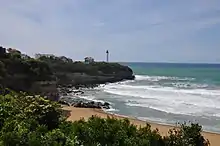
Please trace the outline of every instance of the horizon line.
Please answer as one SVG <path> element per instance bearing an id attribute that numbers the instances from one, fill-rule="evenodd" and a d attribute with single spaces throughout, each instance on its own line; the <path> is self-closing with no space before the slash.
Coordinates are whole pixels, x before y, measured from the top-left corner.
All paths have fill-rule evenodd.
<path id="1" fill-rule="evenodd" d="M 215 65 L 220 65 L 220 63 L 208 63 L 200 62 L 202 63 L 198 62 L 149 62 L 137 61 L 133 62 L 121 61 L 112 61 L 113 63 L 117 63 L 115 62 L 120 63 L 142 63 L 157 64 L 200 64 Z"/>

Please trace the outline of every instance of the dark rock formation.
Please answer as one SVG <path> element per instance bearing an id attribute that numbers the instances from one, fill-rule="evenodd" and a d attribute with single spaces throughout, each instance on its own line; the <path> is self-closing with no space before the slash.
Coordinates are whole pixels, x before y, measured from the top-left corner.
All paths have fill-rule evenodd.
<path id="1" fill-rule="evenodd" d="M 111 83 L 117 82 L 125 80 L 132 80 L 134 79 L 133 72 L 122 72 L 116 75 L 98 75 L 94 76 L 86 74 L 72 73 L 68 75 L 69 80 L 67 81 L 70 82 L 71 80 L 72 87 L 73 85 L 76 89 L 83 88 L 92 88 L 96 87 L 100 84 Z"/>
<path id="2" fill-rule="evenodd" d="M 74 107 L 83 108 L 94 108 L 101 109 L 101 105 L 100 107 L 97 103 L 96 105 L 95 102 L 81 102 L 77 103 L 73 105 Z"/>
<path id="3" fill-rule="evenodd" d="M 81 102 L 83 101 L 76 103 L 73 104 L 74 107 L 83 108 L 91 108 L 102 109 L 100 108 L 110 109 L 110 104 L 107 105 L 106 103 L 106 105 L 100 102 L 93 102 L 95 101 L 87 102 Z"/>
<path id="4" fill-rule="evenodd" d="M 89 101 L 89 100 L 82 99 L 75 97 L 76 98 L 71 97 L 67 98 L 69 97 L 64 97 L 60 99 L 59 102 L 60 103 L 64 105 L 72 106 L 80 108 L 90 108 L 103 109 L 101 108 L 106 109 L 110 109 L 110 104 L 107 102 L 102 103 L 102 102 Z"/>

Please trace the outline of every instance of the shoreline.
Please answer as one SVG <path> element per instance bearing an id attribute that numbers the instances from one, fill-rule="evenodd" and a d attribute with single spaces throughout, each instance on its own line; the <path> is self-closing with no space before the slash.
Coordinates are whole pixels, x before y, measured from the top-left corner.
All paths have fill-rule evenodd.
<path id="1" fill-rule="evenodd" d="M 62 109 L 69 112 L 70 113 L 68 118 L 66 119 L 69 121 L 75 121 L 79 120 L 83 118 L 86 120 L 92 116 L 97 116 L 103 118 L 112 117 L 118 119 L 123 119 L 128 118 L 131 123 L 137 126 L 145 126 L 147 122 L 148 123 L 151 125 L 151 129 L 158 129 L 160 134 L 165 137 L 168 133 L 169 129 L 178 128 L 178 126 L 173 125 L 169 125 L 157 123 L 150 121 L 145 121 L 132 117 L 122 115 L 114 114 L 106 112 L 101 109 L 82 108 L 78 108 L 70 106 L 62 106 Z M 220 140 L 220 134 L 212 132 L 204 131 L 203 130 L 202 134 L 206 140 L 207 138 L 212 146 L 219 146 Z"/>

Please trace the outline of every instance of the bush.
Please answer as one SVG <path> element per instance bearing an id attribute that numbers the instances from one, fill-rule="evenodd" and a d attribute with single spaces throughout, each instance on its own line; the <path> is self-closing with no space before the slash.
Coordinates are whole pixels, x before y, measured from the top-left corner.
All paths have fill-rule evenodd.
<path id="1" fill-rule="evenodd" d="M 202 127 L 197 124 L 185 125 L 187 124 L 182 124 L 179 129 L 174 129 L 170 130 L 169 135 L 164 137 L 160 135 L 159 130 L 151 130 L 149 123 L 144 127 L 138 127 L 130 123 L 128 119 L 120 120 L 108 117 L 106 120 L 98 117 L 92 117 L 87 120 L 89 121 L 82 120 L 71 122 L 66 121 L 61 111 L 61 107 L 55 102 L 50 101 L 38 96 L 29 96 L 24 93 L 11 93 L 9 94 L 0 96 L 0 145 L 11 146 L 82 146 L 80 145 L 87 146 L 205 146 L 207 143 L 201 134 Z"/>
<path id="2" fill-rule="evenodd" d="M 174 128 L 169 131 L 169 136 L 165 137 L 164 138 L 166 145 L 179 146 L 199 146 L 208 145 L 208 140 L 207 142 L 201 134 L 202 130 L 202 126 L 201 126 L 198 124 L 191 123 L 191 124 L 187 126 L 186 124 L 181 124 L 179 129 L 178 130 Z"/>
<path id="3" fill-rule="evenodd" d="M 78 121 L 73 123 L 74 124 L 73 129 L 74 133 L 76 134 L 80 144 L 87 146 L 94 145 L 106 145 L 115 146 L 119 145 L 130 146 L 159 145 L 163 145 L 163 140 L 158 131 L 151 131 L 150 126 L 151 125 L 146 125 L 146 127 L 138 129 L 137 127 L 131 124 L 130 123 L 128 119 L 123 120 L 119 120 L 112 118 L 103 119 L 96 117 L 92 117 L 86 122 L 83 120 Z"/>
<path id="4" fill-rule="evenodd" d="M 31 58 L 28 56 L 22 55 L 26 57 L 21 57 L 21 55 L 18 51 L 14 53 L 7 53 L 2 56 L 0 56 L 0 85 L 14 90 L 18 92 L 21 91 L 29 92 L 34 82 L 41 81 L 47 81 L 54 80 L 54 76 L 53 73 L 47 63 L 46 63 L 42 61 Z"/>

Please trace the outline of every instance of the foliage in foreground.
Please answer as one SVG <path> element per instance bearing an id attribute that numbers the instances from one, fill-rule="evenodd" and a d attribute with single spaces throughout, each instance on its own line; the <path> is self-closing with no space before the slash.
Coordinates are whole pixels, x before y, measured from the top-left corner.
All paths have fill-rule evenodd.
<path id="1" fill-rule="evenodd" d="M 175 129 L 171 130 L 169 136 L 163 137 L 159 134 L 158 130 L 151 130 L 149 123 L 144 127 L 137 127 L 131 124 L 128 119 L 122 120 L 113 119 L 111 118 L 103 119 L 96 117 L 92 117 L 87 121 L 82 120 L 74 122 L 67 122 L 65 119 L 61 110 L 61 106 L 54 102 L 50 101 L 38 96 L 28 96 L 22 93 L 17 94 L 11 93 L 0 97 L 0 145 L 7 146 L 79 146 L 153 146 L 204 146 L 206 142 L 201 135 L 201 129 L 202 127 L 197 124 L 191 124 L 190 126 L 182 125 L 180 129 Z"/>

